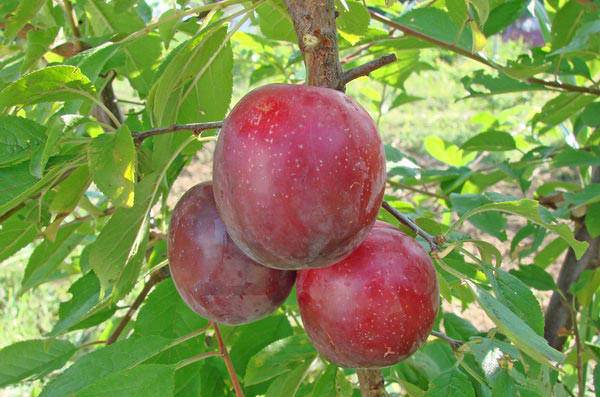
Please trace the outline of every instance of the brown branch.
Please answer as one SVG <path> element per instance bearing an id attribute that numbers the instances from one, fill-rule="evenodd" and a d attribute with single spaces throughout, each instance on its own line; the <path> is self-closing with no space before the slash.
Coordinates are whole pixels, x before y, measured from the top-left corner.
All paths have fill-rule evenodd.
<path id="1" fill-rule="evenodd" d="M 108 75 L 106 84 L 102 90 L 101 95 L 102 102 L 115 117 L 119 124 L 122 124 L 123 120 L 123 116 L 118 105 L 117 99 L 113 89 L 112 82 L 116 78 L 116 74 L 114 71 L 110 71 Z M 112 118 L 109 120 L 107 120 L 107 124 L 111 125 L 115 128 L 119 127 Z"/>
<path id="2" fill-rule="evenodd" d="M 587 241 L 589 245 L 583 256 L 578 261 L 573 250 L 569 249 L 561 267 L 557 280 L 558 291 L 554 291 L 547 307 L 545 317 L 544 337 L 552 347 L 558 350 L 562 350 L 566 340 L 565 329 L 571 329 L 573 326 L 573 318 L 571 310 L 574 300 L 573 296 L 570 291 L 571 285 L 576 282 L 583 271 L 587 269 L 592 269 L 600 267 L 600 236 L 592 238 L 586 228 L 584 222 L 576 222 L 575 238 L 580 241 Z M 593 167 L 592 183 L 600 183 L 600 167 Z"/>
<path id="3" fill-rule="evenodd" d="M 218 356 L 222 356 L 220 352 L 205 352 L 198 354 L 183 360 L 176 365 L 176 369 L 180 369 L 186 366 L 205 359 L 208 358 Z"/>
<path id="4" fill-rule="evenodd" d="M 227 348 L 224 343 L 220 330 L 216 322 L 212 322 L 216 337 L 218 342 L 219 350 L 224 361 L 231 380 L 233 385 L 236 397 L 245 397 L 242 389 L 236 372 L 228 352 Z"/>
<path id="5" fill-rule="evenodd" d="M 443 340 L 449 344 L 453 351 L 455 351 L 463 345 L 464 343 L 463 341 L 452 338 L 441 332 L 433 330 L 431 333 L 431 335 Z"/>
<path id="6" fill-rule="evenodd" d="M 444 200 L 448 200 L 449 198 L 447 195 L 441 194 L 423 189 L 418 188 L 413 186 L 390 180 L 387 180 L 388 184 L 395 188 L 408 190 L 425 195 L 435 198 L 443 199 Z"/>
<path id="7" fill-rule="evenodd" d="M 106 344 L 109 345 L 115 342 L 119 337 L 137 310 L 141 305 L 153 287 L 165 279 L 169 277 L 169 271 L 168 266 L 164 266 L 153 272 L 141 291 L 132 304 L 113 332 L 107 340 Z"/>
<path id="8" fill-rule="evenodd" d="M 401 213 L 390 205 L 387 201 L 383 201 L 382 206 L 385 210 L 389 212 L 392 216 L 402 223 L 410 228 L 414 232 L 419 236 L 426 240 L 429 244 L 432 252 L 439 251 L 439 237 L 435 237 L 431 235 L 418 226 L 417 224 L 408 217 Z"/>
<path id="9" fill-rule="evenodd" d="M 340 88 L 344 89 L 343 88 L 346 84 L 355 79 L 363 76 L 367 76 L 373 71 L 396 61 L 397 59 L 396 54 L 389 54 L 380 57 L 376 59 L 354 68 L 348 70 L 344 72 L 342 76 Z"/>
<path id="10" fill-rule="evenodd" d="M 358 376 L 361 393 L 363 397 L 387 397 L 388 395 L 385 390 L 385 386 L 384 379 L 380 370 L 378 369 L 357 369 L 356 371 Z"/>
<path id="11" fill-rule="evenodd" d="M 501 72 L 505 73 L 504 68 L 477 54 L 453 44 L 434 38 L 393 20 L 371 8 L 368 10 L 373 19 L 377 20 L 393 28 L 401 31 L 405 34 L 433 44 L 464 56 Z M 531 77 L 523 80 L 529 83 L 550 87 L 570 92 L 577 92 L 590 94 L 600 96 L 600 89 L 592 87 L 585 87 L 551 81 Z"/>
<path id="12" fill-rule="evenodd" d="M 134 132 L 134 140 L 138 145 L 145 139 L 152 136 L 175 132 L 182 131 L 192 131 L 195 135 L 199 135 L 202 131 L 207 130 L 221 128 L 223 124 L 223 121 L 213 121 L 215 122 L 197 123 L 185 124 L 177 125 L 173 125 L 169 127 L 158 128 L 145 131 L 141 132 Z"/>

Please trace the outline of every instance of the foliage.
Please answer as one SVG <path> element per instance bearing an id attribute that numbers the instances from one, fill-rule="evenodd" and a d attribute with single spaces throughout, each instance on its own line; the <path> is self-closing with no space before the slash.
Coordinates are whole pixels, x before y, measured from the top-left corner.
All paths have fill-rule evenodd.
<path id="1" fill-rule="evenodd" d="M 154 395 L 161 396 L 225 396 L 233 393 L 227 369 L 220 358 L 204 355 L 217 349 L 216 337 L 202 319 L 184 305 L 170 280 L 159 282 L 114 344 L 103 346 L 123 317 L 122 306 L 134 301 L 147 274 L 166 264 L 165 235 L 171 212 L 166 199 L 179 174 L 216 134 L 214 130 L 197 137 L 188 130 L 135 140 L 136 133 L 158 127 L 221 120 L 246 89 L 271 82 L 302 83 L 305 74 L 295 32 L 285 5 L 281 0 L 227 1 L 194 6 L 183 0 L 160 12 L 141 0 L 22 1 L 6 0 L 0 6 L 3 45 L 0 56 L 0 262 L 28 251 L 19 294 L 49 283 L 68 282 L 71 296 L 60 303 L 57 322 L 44 338 L 17 342 L 0 350 L 0 386 L 43 379 L 42 396 Z M 386 145 L 389 191 L 386 200 L 432 235 L 443 237 L 444 243 L 434 255 L 444 307 L 435 326 L 460 346 L 433 337 L 408 360 L 383 370 L 389 391 L 413 396 L 464 395 L 567 395 L 600 385 L 600 270 L 590 265 L 567 291 L 576 297 L 567 303 L 577 320 L 561 353 L 545 341 L 541 297 L 559 289 L 549 270 L 568 251 L 583 261 L 600 234 L 600 180 L 600 176 L 599 1 L 452 0 L 404 3 L 348 0 L 337 2 L 340 57 L 346 69 L 393 52 L 398 60 L 360 80 L 360 90 L 347 87 L 378 121 L 388 113 L 408 118 L 428 96 L 410 89 L 418 75 L 435 76 L 439 68 L 455 69 L 459 56 L 474 60 L 467 70 L 453 71 L 462 76 L 464 100 L 483 110 L 469 121 L 476 134 L 451 142 L 418 130 L 411 139 L 420 143 L 416 154 L 401 144 Z M 306 339 L 293 295 L 277 313 L 253 324 L 223 328 L 223 336 L 247 396 L 359 396 L 354 370 L 337 368 L 320 359 Z M 491 45 L 524 13 L 538 26 L 544 44 L 497 59 Z M 485 330 L 450 312 L 450 303 L 482 309 L 494 325 Z M 536 108 L 527 102 L 534 94 L 546 101 Z M 123 116 L 118 110 L 124 99 L 134 103 Z M 407 229 L 383 210 L 379 217 Z M 113 82 L 121 87 L 116 99 L 111 96 Z M 584 226 L 590 241 L 579 241 Z M 509 256 L 497 249 L 505 243 Z"/>

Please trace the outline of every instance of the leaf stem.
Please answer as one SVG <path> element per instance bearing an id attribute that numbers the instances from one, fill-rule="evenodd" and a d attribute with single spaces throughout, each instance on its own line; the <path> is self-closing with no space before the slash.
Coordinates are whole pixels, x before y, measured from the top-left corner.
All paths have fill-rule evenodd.
<path id="1" fill-rule="evenodd" d="M 138 145 L 145 139 L 152 136 L 164 134 L 181 131 L 192 131 L 195 135 L 199 135 L 203 131 L 205 130 L 221 128 L 223 124 L 223 121 L 212 121 L 214 122 L 197 123 L 174 125 L 168 127 L 158 128 L 153 129 L 141 132 L 137 132 L 133 134 L 134 140 Z"/>
<path id="2" fill-rule="evenodd" d="M 437 238 L 431 235 L 418 226 L 417 224 L 408 217 L 401 213 L 390 205 L 387 201 L 383 201 L 382 206 L 383 208 L 399 221 L 407 226 L 414 232 L 419 236 L 426 240 L 430 246 L 431 252 L 439 251 L 439 246 L 437 240 Z"/>
<path id="3" fill-rule="evenodd" d="M 341 80 L 341 86 L 342 88 L 348 83 L 353 80 L 363 76 L 368 76 L 372 72 L 380 68 L 396 61 L 397 59 L 396 54 L 387 54 L 361 65 L 343 72 Z"/>
<path id="4" fill-rule="evenodd" d="M 175 367 L 177 370 L 182 368 L 186 366 L 205 359 L 208 358 L 216 356 L 221 356 L 221 352 L 205 352 L 190 357 L 179 362 Z"/>
<path id="5" fill-rule="evenodd" d="M 443 333 L 442 332 L 433 330 L 431 333 L 431 335 L 443 340 L 449 344 L 453 351 L 455 351 L 463 345 L 464 343 L 463 341 L 452 338 Z"/>
<path id="6" fill-rule="evenodd" d="M 220 330 L 216 322 L 212 322 L 212 326 L 213 326 L 218 343 L 220 353 L 224 361 L 231 380 L 233 385 L 236 397 L 245 397 L 243 392 L 236 372 L 228 352 L 227 348 L 224 343 Z"/>

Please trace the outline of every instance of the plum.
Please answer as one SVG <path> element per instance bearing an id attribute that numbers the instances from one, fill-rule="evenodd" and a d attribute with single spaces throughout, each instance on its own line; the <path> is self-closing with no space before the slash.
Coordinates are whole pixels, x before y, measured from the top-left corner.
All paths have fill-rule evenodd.
<path id="1" fill-rule="evenodd" d="M 195 311 L 208 319 L 227 324 L 240 324 L 254 321 L 271 313 L 287 298 L 294 284 L 295 272 L 267 268 L 253 261 L 242 253 L 229 237 L 215 207 L 213 191 L 211 183 L 201 183 L 188 190 L 178 202 L 172 214 L 168 237 L 168 255 L 171 274 L 178 291 L 186 303 Z"/>
<path id="2" fill-rule="evenodd" d="M 435 270 L 428 255 L 416 241 L 388 224 L 377 222 L 364 242 L 349 256 L 332 266 L 321 269 L 306 269 L 298 271 L 297 288 L 298 304 L 305 329 L 316 348 L 327 359 L 340 366 L 352 368 L 373 368 L 389 366 L 397 363 L 412 354 L 426 339 L 431 331 L 439 306 L 439 294 Z"/>
<path id="3" fill-rule="evenodd" d="M 217 142 L 213 166 L 214 190 L 217 207 L 229 234 L 244 253 L 265 266 L 282 269 L 295 269 L 323 267 L 336 262 L 352 252 L 366 237 L 374 222 L 382 201 L 386 178 L 384 149 L 373 120 L 363 108 L 341 92 L 327 88 L 298 85 L 274 84 L 256 89 L 242 98 L 225 120 Z"/>

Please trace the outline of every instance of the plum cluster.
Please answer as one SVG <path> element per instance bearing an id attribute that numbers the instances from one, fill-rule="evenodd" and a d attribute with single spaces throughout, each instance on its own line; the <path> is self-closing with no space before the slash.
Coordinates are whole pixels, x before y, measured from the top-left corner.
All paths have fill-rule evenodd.
<path id="1" fill-rule="evenodd" d="M 179 293 L 189 306 L 204 317 L 227 324 L 242 324 L 266 316 L 283 303 L 296 282 L 298 306 L 306 332 L 321 355 L 340 366 L 356 368 L 384 367 L 395 364 L 414 352 L 431 332 L 439 304 L 438 284 L 430 258 L 417 242 L 390 225 L 375 220 L 382 202 L 386 178 L 384 150 L 374 122 L 364 109 L 343 93 L 325 88 L 295 85 L 273 84 L 251 91 L 235 106 L 225 121 L 218 138 L 213 167 L 213 183 L 200 183 L 186 192 L 175 207 L 170 224 L 168 251 L 171 272 Z"/>

